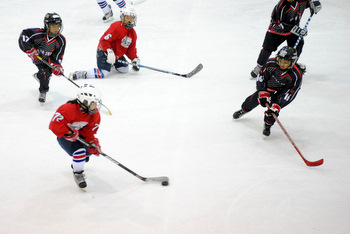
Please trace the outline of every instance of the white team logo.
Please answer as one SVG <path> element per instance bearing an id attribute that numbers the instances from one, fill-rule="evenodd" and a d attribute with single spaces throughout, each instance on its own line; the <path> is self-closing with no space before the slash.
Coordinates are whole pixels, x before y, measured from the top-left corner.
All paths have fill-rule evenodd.
<path id="1" fill-rule="evenodd" d="M 130 38 L 126 36 L 122 39 L 121 46 L 122 46 L 126 48 L 128 48 L 130 45 L 132 41 L 132 38 Z"/>
<path id="2" fill-rule="evenodd" d="M 75 122 L 71 124 L 69 122 L 68 126 L 72 129 L 75 130 L 79 130 L 88 124 L 88 122 L 83 121 L 81 122 Z"/>

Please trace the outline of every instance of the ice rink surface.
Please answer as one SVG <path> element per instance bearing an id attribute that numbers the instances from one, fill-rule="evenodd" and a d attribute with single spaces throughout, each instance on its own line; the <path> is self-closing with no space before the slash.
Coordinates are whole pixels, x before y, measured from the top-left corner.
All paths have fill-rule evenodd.
<path id="1" fill-rule="evenodd" d="M 255 66 L 273 8 L 277 1 L 229 0 L 212 1 L 204 0 L 149 0 L 134 7 L 137 12 L 138 53 L 142 64 L 179 73 L 187 73 L 201 62 L 205 68 L 194 77 L 188 79 L 144 69 L 126 74 L 113 73 L 106 79 L 77 80 L 77 84 L 90 83 L 101 89 L 103 102 L 114 114 L 110 116 L 105 109 L 101 109 L 102 122 L 98 134 L 103 151 L 144 177 L 167 176 L 171 179 L 168 188 L 156 183 L 145 183 L 101 156 L 92 158 L 85 168 L 88 186 L 86 193 L 77 188 L 70 169 L 71 159 L 59 146 L 48 126 L 56 108 L 75 97 L 76 87 L 62 77 L 52 76 L 46 104 L 38 103 L 38 84 L 31 76 L 37 70 L 27 56 L 19 49 L 17 39 L 23 28 L 42 27 L 45 13 L 56 12 L 62 16 L 67 44 L 63 65 L 66 75 L 73 71 L 96 67 L 96 49 L 99 39 L 110 24 L 101 22 L 102 13 L 95 1 L 12 0 L 0 2 L 1 60 L 1 85 L 0 100 L 2 137 L 0 143 L 0 233 L 9 234 L 35 233 L 70 234 L 90 233 L 151 234 L 229 234 L 243 233 L 276 234 L 285 233 L 342 234 L 349 233 L 350 193 L 350 132 L 350 110 L 348 100 L 350 85 L 349 71 L 350 3 L 344 0 L 322 1 L 323 10 L 311 20 L 302 56 L 299 61 L 307 66 L 302 88 L 294 102 L 280 112 L 280 120 L 306 158 L 311 161 L 325 159 L 324 165 L 316 168 L 307 167 L 277 124 L 272 129 L 271 137 L 264 138 L 262 132 L 264 108 L 259 107 L 239 120 L 232 120 L 232 114 L 255 89 L 255 80 L 250 79 L 250 71 Z M 118 7 L 110 0 L 116 19 L 118 19 Z M 301 25 L 305 24 L 310 12 L 306 9 Z"/>

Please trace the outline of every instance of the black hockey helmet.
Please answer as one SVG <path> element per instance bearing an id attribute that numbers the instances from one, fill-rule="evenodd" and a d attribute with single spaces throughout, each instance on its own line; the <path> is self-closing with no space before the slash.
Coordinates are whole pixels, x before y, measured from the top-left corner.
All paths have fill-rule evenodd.
<path id="1" fill-rule="evenodd" d="M 47 13 L 44 18 L 44 29 L 46 29 L 49 34 L 54 37 L 58 36 L 62 31 L 63 29 L 62 19 L 61 18 L 57 13 L 53 12 L 54 13 Z M 58 33 L 53 33 L 49 31 L 49 29 L 51 25 L 59 25 L 60 28 Z"/>
<path id="2" fill-rule="evenodd" d="M 291 62 L 290 66 L 286 69 L 290 69 L 294 66 L 298 59 L 297 52 L 295 48 L 287 46 L 284 46 L 283 48 L 279 50 L 276 57 L 277 59 L 277 64 L 278 64 L 279 59 L 283 59 Z"/>

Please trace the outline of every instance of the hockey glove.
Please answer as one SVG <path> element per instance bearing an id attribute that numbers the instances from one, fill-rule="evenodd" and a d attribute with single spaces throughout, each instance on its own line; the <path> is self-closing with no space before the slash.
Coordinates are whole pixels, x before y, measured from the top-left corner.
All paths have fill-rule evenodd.
<path id="1" fill-rule="evenodd" d="M 51 64 L 54 68 L 53 70 L 52 68 L 52 73 L 57 76 L 59 76 L 63 75 L 64 71 L 63 67 L 59 64 Z"/>
<path id="2" fill-rule="evenodd" d="M 302 36 L 303 37 L 307 36 L 307 31 L 308 33 L 307 29 L 303 29 L 296 25 L 291 29 L 291 30 L 290 32 L 298 36 Z"/>
<path id="3" fill-rule="evenodd" d="M 90 152 L 92 154 L 96 155 L 100 155 L 101 151 L 101 147 L 99 143 L 99 141 L 96 137 L 95 139 L 89 142 L 89 144 L 93 147 L 88 147 L 88 152 Z"/>
<path id="4" fill-rule="evenodd" d="M 33 63 L 35 64 L 38 60 L 38 58 L 39 54 L 37 50 L 33 47 L 33 48 L 24 52 L 31 58 Z"/>
<path id="5" fill-rule="evenodd" d="M 106 59 L 107 63 L 111 64 L 112 66 L 116 61 L 116 57 L 114 51 L 112 49 L 108 49 L 106 50 L 107 60 Z"/>
<path id="6" fill-rule="evenodd" d="M 258 94 L 258 101 L 261 106 L 266 107 L 266 103 L 270 104 L 271 100 L 270 93 L 265 91 L 260 91 Z"/>
<path id="7" fill-rule="evenodd" d="M 279 112 L 281 108 L 278 104 L 272 104 L 271 107 L 264 113 L 268 116 L 271 116 L 272 114 L 272 113 L 276 115 L 277 117 L 279 114 Z"/>
<path id="8" fill-rule="evenodd" d="M 316 14 L 322 9 L 322 5 L 321 5 L 320 1 L 316 0 L 310 0 L 310 8 L 311 14 Z"/>
<path id="9" fill-rule="evenodd" d="M 71 130 L 66 134 L 65 133 L 64 138 L 67 140 L 72 142 L 76 141 L 79 136 L 79 132 L 77 131 Z"/>
<path id="10" fill-rule="evenodd" d="M 139 71 L 140 67 L 139 68 L 140 63 L 140 59 L 137 57 L 133 59 L 131 63 L 132 63 L 132 69 L 135 71 Z"/>

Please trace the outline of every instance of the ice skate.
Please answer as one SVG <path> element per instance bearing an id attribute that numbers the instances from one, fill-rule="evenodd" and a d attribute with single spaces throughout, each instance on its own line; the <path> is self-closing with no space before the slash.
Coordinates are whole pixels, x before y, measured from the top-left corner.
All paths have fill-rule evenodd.
<path id="1" fill-rule="evenodd" d="M 82 173 L 85 171 L 80 171 L 82 172 L 73 172 L 73 174 L 76 184 L 77 182 L 78 187 L 84 190 L 85 192 L 85 189 L 87 186 L 85 179 L 85 175 Z"/>
<path id="2" fill-rule="evenodd" d="M 46 100 L 46 93 L 39 93 L 39 97 L 38 101 L 42 103 L 44 103 Z"/>
<path id="3" fill-rule="evenodd" d="M 109 10 L 108 13 L 105 14 L 102 19 L 104 22 L 107 22 L 113 19 L 113 12 L 111 6 L 112 5 L 108 5 Z"/>
<path id="4" fill-rule="evenodd" d="M 267 125 L 265 124 L 264 126 L 263 135 L 268 136 L 269 136 L 271 132 L 270 133 L 271 125 Z"/>
<path id="5" fill-rule="evenodd" d="M 257 64 L 257 65 L 251 72 L 251 76 L 254 78 L 256 78 L 259 74 L 262 67 L 261 65 Z"/>
<path id="6" fill-rule="evenodd" d="M 73 80 L 82 79 L 86 79 L 87 77 L 87 72 L 85 71 L 76 71 L 72 73 L 70 73 L 69 78 L 69 79 Z"/>
<path id="7" fill-rule="evenodd" d="M 241 109 L 238 111 L 234 112 L 233 117 L 234 119 L 238 119 L 239 118 L 245 114 L 248 113 L 242 109 Z"/>

